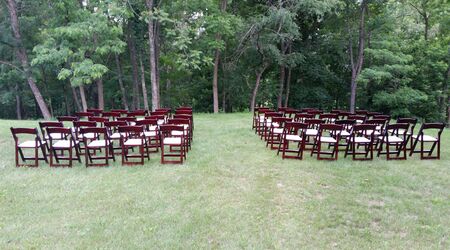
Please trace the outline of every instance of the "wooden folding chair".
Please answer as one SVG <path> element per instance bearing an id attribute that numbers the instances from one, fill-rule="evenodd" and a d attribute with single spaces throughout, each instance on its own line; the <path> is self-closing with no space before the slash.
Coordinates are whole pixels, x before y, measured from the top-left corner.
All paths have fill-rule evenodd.
<path id="1" fill-rule="evenodd" d="M 58 116 L 57 119 L 58 122 L 71 122 L 71 123 L 75 121 L 78 121 L 79 119 L 78 117 L 74 116 Z"/>
<path id="2" fill-rule="evenodd" d="M 81 134 L 81 128 L 96 127 L 97 125 L 97 123 L 93 121 L 74 121 L 73 124 L 73 130 L 75 137 L 76 140 L 80 142 L 80 146 L 81 154 L 83 155 L 85 150 L 85 146 L 84 142 L 85 136 L 87 140 L 93 140 L 97 137 L 94 136 L 96 135 L 92 133 L 90 134 Z"/>
<path id="3" fill-rule="evenodd" d="M 134 126 L 137 120 L 136 117 L 119 117 L 118 116 L 117 121 L 123 121 L 127 122 L 128 125 L 133 126 Z"/>
<path id="4" fill-rule="evenodd" d="M 278 150 L 282 137 L 285 123 L 291 121 L 292 121 L 292 119 L 287 117 L 272 117 L 271 123 L 269 128 L 268 131 L 266 146 L 267 148 L 270 144 L 270 149 L 273 150 Z"/>
<path id="5" fill-rule="evenodd" d="M 264 126 L 265 114 L 269 112 L 273 112 L 273 110 L 265 108 L 259 108 L 257 112 L 256 117 L 254 117 L 254 120 L 253 120 L 255 128 L 255 134 L 259 135 L 263 132 L 264 128 Z"/>
<path id="6" fill-rule="evenodd" d="M 184 159 L 186 159 L 185 145 L 183 133 L 184 129 L 183 126 L 175 125 L 160 125 L 160 132 L 161 164 L 171 163 L 178 164 L 178 163 L 182 164 Z M 167 157 L 172 158 L 179 158 L 179 160 L 166 160 Z M 166 153 L 165 146 L 168 146 L 172 149 L 169 149 L 169 153 Z M 174 150 L 173 147 L 177 147 L 180 149 L 178 151 Z M 173 131 L 179 131 L 175 134 L 181 134 L 179 135 L 174 135 Z"/>
<path id="7" fill-rule="evenodd" d="M 188 119 L 190 121 L 189 126 L 190 131 L 189 132 L 189 144 L 191 144 L 193 140 L 193 130 L 192 126 L 193 120 L 193 115 L 181 114 L 174 114 L 173 117 L 173 119 Z"/>
<path id="8" fill-rule="evenodd" d="M 11 128 L 10 129 L 15 142 L 15 159 L 16 167 L 24 166 L 35 167 L 39 167 L 39 160 L 43 160 L 48 163 L 46 151 L 45 141 L 42 141 L 40 137 L 36 128 Z M 24 151 L 26 149 L 34 149 L 34 154 L 32 157 L 28 156 L 25 156 Z M 32 137 L 27 140 L 23 141 L 19 141 L 19 137 Z M 35 164 L 26 164 L 26 160 L 33 160 Z M 19 163 L 19 154 L 21 159 L 23 163 Z M 41 149 L 42 157 L 39 156 L 39 151 Z"/>
<path id="9" fill-rule="evenodd" d="M 122 165 L 144 165 L 144 159 L 146 156 L 149 161 L 150 157 L 149 151 L 147 146 L 146 148 L 147 142 L 146 138 L 144 134 L 144 130 L 143 126 L 121 126 L 119 128 L 120 140 L 120 144 L 122 148 Z M 129 150 L 138 147 L 138 153 L 131 154 Z M 128 159 L 132 159 L 135 158 L 141 159 L 138 161 L 131 161 Z"/>
<path id="10" fill-rule="evenodd" d="M 353 160 L 365 161 L 366 160 L 373 160 L 374 137 L 374 133 L 376 129 L 376 125 L 372 124 L 358 124 L 354 125 L 350 136 L 346 138 L 347 142 L 345 153 L 345 157 L 350 154 Z M 364 147 L 364 151 L 358 150 L 360 147 Z M 359 155 L 365 155 L 362 157 L 356 157 Z"/>
<path id="11" fill-rule="evenodd" d="M 347 137 L 348 139 L 351 135 L 353 128 L 353 127 L 356 123 L 356 120 L 348 119 L 344 119 L 342 120 L 337 120 L 336 119 L 335 124 L 342 125 L 343 127 L 342 131 L 340 133 L 340 137 L 339 146 L 341 146 L 345 149 L 347 147 L 348 143 Z"/>
<path id="12" fill-rule="evenodd" d="M 319 114 L 319 119 L 324 120 L 322 121 L 326 124 L 331 124 L 335 123 L 335 122 L 338 118 L 338 114 L 328 113 L 321 113 L 323 114 Z"/>
<path id="13" fill-rule="evenodd" d="M 272 125 L 272 118 L 275 117 L 282 117 L 283 115 L 282 113 L 276 112 L 266 112 L 264 116 L 263 129 L 263 130 L 260 135 L 262 140 L 263 138 L 266 142 L 268 138 L 268 132 L 270 128 Z M 277 124 L 274 124 L 274 126 L 277 126 Z"/>
<path id="14" fill-rule="evenodd" d="M 108 119 L 108 121 L 116 121 L 118 117 L 121 117 L 121 113 L 117 112 L 111 112 L 113 111 L 107 112 L 103 111 L 101 116 Z"/>
<path id="15" fill-rule="evenodd" d="M 60 134 L 48 134 L 46 129 L 50 127 L 57 127 L 61 128 L 64 127 L 63 123 L 58 121 L 47 121 L 43 122 L 39 122 L 39 126 L 41 134 L 47 148 L 47 150 L 50 150 L 49 140 L 51 136 L 54 139 L 64 139 L 60 137 Z"/>
<path id="16" fill-rule="evenodd" d="M 289 158 L 299 159 L 303 159 L 303 153 L 305 148 L 306 134 L 306 129 L 308 128 L 308 124 L 299 122 L 291 122 L 289 121 L 285 123 L 283 130 L 282 137 L 279 144 L 277 155 L 282 151 L 282 159 Z M 296 148 L 292 150 L 289 146 L 296 143 Z M 288 153 L 294 153 L 297 155 L 288 155 Z"/>
<path id="17" fill-rule="evenodd" d="M 388 160 L 407 160 L 406 151 L 406 140 L 407 136 L 406 134 L 410 125 L 406 123 L 398 123 L 396 124 L 387 124 L 386 129 L 381 136 L 378 136 L 379 143 L 377 156 L 379 157 L 382 154 L 386 154 Z M 386 150 L 384 152 L 383 149 L 384 144 L 386 146 Z M 391 146 L 395 147 L 395 151 L 392 151 Z M 400 156 L 400 153 L 403 153 L 403 156 Z"/>
<path id="18" fill-rule="evenodd" d="M 149 151 L 147 152 L 154 153 L 159 152 L 160 143 L 159 130 L 159 126 L 157 120 L 158 119 L 146 119 L 144 120 L 136 121 L 136 126 L 143 126 L 144 131 L 143 133 L 146 139 L 147 143 L 146 147 L 147 147 Z M 154 149 L 153 151 L 150 149 Z"/>
<path id="19" fill-rule="evenodd" d="M 181 126 L 182 128 L 183 126 L 184 130 L 183 132 L 175 131 L 172 132 L 174 136 L 181 136 L 181 134 L 183 135 L 185 144 L 185 152 L 188 153 L 191 146 L 190 141 L 190 130 L 191 130 L 190 126 L 191 122 L 189 119 L 175 118 L 173 119 L 169 119 L 168 124 Z"/>
<path id="20" fill-rule="evenodd" d="M 445 127 L 445 123 L 423 123 L 417 135 L 412 135 L 412 139 L 414 140 L 410 153 L 410 157 L 414 153 L 420 153 L 421 160 L 426 159 L 440 159 L 440 151 L 441 135 Z M 425 150 L 425 143 L 432 143 L 432 144 L 429 150 Z M 434 131 L 436 135 L 432 136 L 424 133 L 427 132 Z M 420 150 L 415 150 L 416 146 L 420 141 Z M 437 145 L 437 153 L 434 157 L 432 155 Z M 429 154 L 425 157 L 426 152 Z"/>
<path id="21" fill-rule="evenodd" d="M 407 150 L 411 150 L 413 145 L 412 135 L 413 135 L 415 127 L 417 123 L 417 118 L 398 118 L 396 122 L 397 123 L 407 123 L 409 124 L 409 128 L 407 132 L 406 133 L 406 142 Z M 401 133 L 404 131 L 398 131 Z M 408 146 L 409 144 L 409 148 Z"/>
<path id="22" fill-rule="evenodd" d="M 314 143 L 313 148 L 311 152 L 311 157 L 313 154 L 317 154 L 317 160 L 338 160 L 339 146 L 340 134 L 343 129 L 343 125 L 331 124 L 320 124 L 319 131 L 318 135 L 314 139 Z M 332 151 L 326 151 L 322 150 L 322 143 L 328 144 L 328 148 L 332 148 Z M 320 155 L 329 155 L 332 157 L 323 157 Z"/>
<path id="23" fill-rule="evenodd" d="M 313 114 L 303 113 L 296 113 L 294 117 L 294 121 L 297 122 L 305 123 L 307 119 L 313 119 L 314 117 L 314 115 Z"/>
<path id="24" fill-rule="evenodd" d="M 129 126 L 127 122 L 125 121 L 109 121 L 104 123 L 105 128 L 107 129 L 108 135 L 110 139 L 113 143 L 113 148 L 112 149 L 114 154 L 116 155 L 121 154 L 122 148 L 120 142 L 121 138 L 121 134 L 119 132 L 119 127 L 125 126 Z M 114 143 L 115 141 L 118 143 Z"/>
<path id="25" fill-rule="evenodd" d="M 193 113 L 192 109 L 180 108 L 179 108 L 175 111 L 175 115 L 190 115 L 192 116 L 191 125 L 193 131 L 194 129 L 194 124 Z"/>
<path id="26" fill-rule="evenodd" d="M 109 166 L 109 159 L 113 159 L 115 161 L 113 150 L 113 144 L 108 135 L 107 129 L 103 127 L 80 127 L 80 133 L 82 136 L 85 147 L 85 161 L 86 167 L 93 166 Z M 104 156 L 97 156 L 97 151 L 104 152 Z M 104 160 L 104 163 L 93 163 L 94 160 Z M 87 139 L 93 134 L 95 139 Z M 94 153 L 91 152 L 94 151 Z"/>
<path id="27" fill-rule="evenodd" d="M 109 118 L 105 117 L 100 117 L 92 116 L 94 117 L 90 117 L 89 116 L 88 121 L 96 122 L 98 128 L 99 127 L 104 127 L 104 123 L 109 121 Z"/>
<path id="28" fill-rule="evenodd" d="M 70 128 L 56 127 L 48 127 L 46 130 L 49 135 L 58 135 L 56 142 L 53 138 L 56 136 L 50 136 L 48 141 L 50 156 L 50 167 L 72 167 L 73 160 L 76 160 L 81 163 L 79 141 L 76 140 L 72 130 Z M 60 161 L 62 160 L 66 160 L 69 162 L 66 164 L 61 164 Z M 68 157 L 63 153 L 68 150 Z M 56 165 L 53 161 L 53 156 L 57 162 Z M 56 151 L 61 151 L 62 153 L 58 155 Z M 73 155 L 73 151 L 75 151 L 75 158 Z"/>
<path id="29" fill-rule="evenodd" d="M 356 124 L 361 124 L 365 123 L 365 122 L 367 118 L 365 115 L 359 115 L 351 114 L 353 115 L 348 115 L 347 119 L 351 120 L 355 120 Z"/>
<path id="30" fill-rule="evenodd" d="M 317 116 L 323 113 L 323 112 L 322 110 L 314 109 L 311 109 L 307 110 L 308 115 L 309 114 L 312 114 L 314 118 L 319 117 Z"/>
<path id="31" fill-rule="evenodd" d="M 145 110 L 134 110 L 136 111 L 132 111 L 127 113 L 127 117 L 133 117 L 137 119 L 135 120 L 143 120 L 148 114 L 149 113 Z"/>
<path id="32" fill-rule="evenodd" d="M 362 115 L 367 116 L 369 112 L 368 110 L 356 110 L 355 113 L 357 115 Z"/>
<path id="33" fill-rule="evenodd" d="M 319 133 L 319 128 L 322 123 L 323 125 L 323 120 L 319 119 L 313 119 L 315 118 L 311 119 L 306 119 L 305 122 L 308 126 L 308 127 L 305 132 L 306 139 L 305 142 L 305 150 L 312 150 L 312 149 L 314 145 L 315 144 L 314 139 Z M 309 146 L 310 146 L 310 148 L 306 147 Z"/>

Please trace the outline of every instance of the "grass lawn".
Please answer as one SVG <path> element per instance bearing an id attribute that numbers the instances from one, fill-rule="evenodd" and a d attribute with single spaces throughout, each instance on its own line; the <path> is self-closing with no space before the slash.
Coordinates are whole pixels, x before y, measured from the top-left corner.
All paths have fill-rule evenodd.
<path id="1" fill-rule="evenodd" d="M 405 161 L 386 161 L 384 157 L 370 162 L 355 162 L 342 157 L 336 162 L 322 162 L 308 156 L 303 160 L 283 160 L 266 147 L 251 129 L 251 113 L 216 115 L 196 114 L 193 147 L 184 165 L 159 165 L 159 155 L 152 154 L 152 159 L 143 166 L 121 167 L 119 161 L 107 168 L 85 168 L 81 163 L 72 168 L 50 168 L 45 164 L 38 168 L 15 168 L 13 142 L 9 127 L 37 127 L 37 121 L 0 121 L 0 249 L 23 248 L 211 248 L 357 248 L 450 249 L 450 130 L 443 133 L 442 156 L 441 161 L 420 161 L 417 155 Z"/>

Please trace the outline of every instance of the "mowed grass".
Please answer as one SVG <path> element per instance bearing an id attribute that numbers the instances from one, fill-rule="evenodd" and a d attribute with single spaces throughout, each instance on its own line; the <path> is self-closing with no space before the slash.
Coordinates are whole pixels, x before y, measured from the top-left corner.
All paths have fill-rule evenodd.
<path id="1" fill-rule="evenodd" d="M 186 163 L 182 165 L 159 165 L 159 155 L 153 154 L 152 159 L 143 166 L 120 167 L 120 160 L 106 168 L 85 168 L 81 163 L 72 168 L 50 168 L 45 164 L 38 168 L 15 168 L 13 142 L 9 127 L 37 127 L 37 121 L 0 121 L 0 249 L 29 248 L 158 248 L 276 248 L 341 248 L 364 249 L 370 248 L 437 249 L 450 249 L 450 132 L 446 130 L 443 136 L 441 161 L 420 161 L 417 155 L 405 161 L 386 161 L 384 157 L 370 162 L 355 162 L 342 157 L 336 162 L 319 161 L 308 156 L 303 160 L 283 160 L 266 147 L 251 129 L 251 113 L 213 115 L 196 113 L 194 143 Z"/>

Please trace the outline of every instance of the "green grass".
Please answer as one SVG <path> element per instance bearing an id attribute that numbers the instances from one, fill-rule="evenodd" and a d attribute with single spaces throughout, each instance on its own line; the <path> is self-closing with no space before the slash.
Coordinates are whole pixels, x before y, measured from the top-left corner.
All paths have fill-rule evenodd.
<path id="1" fill-rule="evenodd" d="M 143 166 L 121 167 L 119 161 L 107 168 L 86 168 L 80 164 L 71 169 L 65 168 L 51 169 L 45 164 L 38 168 L 14 168 L 13 140 L 9 131 L 9 126 L 36 127 L 37 121 L 0 121 L 0 226 L 0 248 L 179 248 L 357 248 L 450 249 L 450 131 L 445 131 L 443 136 L 442 159 L 438 161 L 422 161 L 416 156 L 404 161 L 387 161 L 383 158 L 368 162 L 355 162 L 342 157 L 336 162 L 322 162 L 308 156 L 303 160 L 283 160 L 265 146 L 250 128 L 251 113 L 217 115 L 199 114 L 195 116 L 195 134 L 193 146 L 185 165 L 159 165 L 159 155 L 152 155 L 152 159 Z"/>

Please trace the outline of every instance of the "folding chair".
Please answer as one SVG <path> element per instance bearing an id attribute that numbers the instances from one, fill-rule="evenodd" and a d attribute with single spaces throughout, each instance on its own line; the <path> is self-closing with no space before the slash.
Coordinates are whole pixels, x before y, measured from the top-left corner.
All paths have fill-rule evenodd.
<path id="1" fill-rule="evenodd" d="M 74 116 L 58 116 L 57 119 L 58 122 L 69 122 L 78 121 L 79 119 L 78 117 Z"/>
<path id="2" fill-rule="evenodd" d="M 94 133 L 86 134 L 82 134 L 81 132 L 81 128 L 94 127 L 98 126 L 97 125 L 96 122 L 92 121 L 74 121 L 73 124 L 73 131 L 75 135 L 75 139 L 80 142 L 80 146 L 81 154 L 84 154 L 85 148 L 84 140 L 85 138 L 89 140 L 93 140 L 96 138 Z"/>
<path id="3" fill-rule="evenodd" d="M 109 111 L 111 112 L 102 112 L 102 117 L 107 118 L 107 119 L 112 121 L 116 121 L 118 117 L 121 117 L 121 114 L 119 112 L 115 112 Z"/>
<path id="4" fill-rule="evenodd" d="M 317 160 L 338 160 L 339 146 L 340 134 L 343 129 L 343 125 L 331 124 L 320 124 L 319 131 L 317 135 L 314 139 L 314 143 L 313 148 L 311 152 L 311 157 L 313 154 L 317 154 Z M 322 151 L 322 143 L 328 144 L 328 148 L 332 148 L 332 151 Z M 332 157 L 323 157 L 320 155 L 329 155 Z"/>
<path id="5" fill-rule="evenodd" d="M 346 111 L 340 111 L 342 112 L 338 113 L 338 118 L 336 118 L 342 120 L 349 119 L 350 119 L 349 116 L 354 115 L 350 112 Z"/>
<path id="6" fill-rule="evenodd" d="M 338 114 L 326 113 L 321 113 L 323 114 L 319 114 L 319 119 L 324 120 L 322 121 L 326 124 L 333 124 L 338 118 Z"/>
<path id="7" fill-rule="evenodd" d="M 297 122 L 305 123 L 307 119 L 313 119 L 314 117 L 314 115 L 313 114 L 303 113 L 296 113 L 294 117 L 294 121 Z"/>
<path id="8" fill-rule="evenodd" d="M 368 110 L 356 110 L 355 113 L 357 115 L 362 115 L 367 116 L 369 112 Z"/>
<path id="9" fill-rule="evenodd" d="M 168 122 L 168 124 L 181 126 L 182 127 L 184 128 L 183 132 L 175 131 L 172 132 L 174 136 L 181 136 L 181 134 L 184 138 L 185 148 L 185 152 L 188 153 L 191 146 L 190 141 L 190 125 L 191 123 L 189 119 L 183 119 L 177 118 L 179 119 L 170 119 Z"/>
<path id="10" fill-rule="evenodd" d="M 282 137 L 279 145 L 277 155 L 282 151 L 282 159 L 289 158 L 299 159 L 303 159 L 303 153 L 305 148 L 306 130 L 309 126 L 305 123 L 297 122 L 289 122 L 289 121 L 285 123 L 283 130 Z M 298 146 L 294 149 L 290 149 L 290 145 L 295 144 Z M 286 153 L 295 153 L 297 156 L 288 155 Z"/>
<path id="11" fill-rule="evenodd" d="M 391 119 L 391 116 L 390 115 L 376 114 L 375 116 L 374 114 L 372 119 L 383 119 L 388 121 L 388 123 Z"/>
<path id="12" fill-rule="evenodd" d="M 128 126 L 128 123 L 125 121 L 109 121 L 104 123 L 104 125 L 107 130 L 109 138 L 113 143 L 113 148 L 112 148 L 114 155 L 121 154 L 121 152 L 122 148 L 120 143 L 121 135 L 119 132 L 119 127 L 126 126 Z M 117 141 L 117 144 L 114 144 L 114 141 Z"/>
<path id="13" fill-rule="evenodd" d="M 148 150 L 146 138 L 144 134 L 144 130 L 143 126 L 123 126 L 119 128 L 120 140 L 120 144 L 122 148 L 122 165 L 144 165 L 144 157 L 147 157 L 148 160 L 150 160 L 150 155 Z M 138 147 L 138 153 L 133 154 L 129 153 L 130 149 L 136 148 L 134 147 Z M 141 160 L 137 162 L 128 160 L 131 158 L 137 158 Z"/>
<path id="14" fill-rule="evenodd" d="M 47 150 L 50 150 L 49 140 L 51 136 L 54 139 L 64 139 L 60 137 L 60 134 L 48 134 L 46 130 L 47 128 L 52 127 L 57 127 L 61 128 L 64 127 L 63 123 L 61 122 L 52 121 L 49 121 L 45 122 L 39 122 L 39 125 L 42 136 L 43 139 L 47 148 Z"/>
<path id="15" fill-rule="evenodd" d="M 86 167 L 93 166 L 109 166 L 109 159 L 113 159 L 115 161 L 113 150 L 113 146 L 112 142 L 108 136 L 107 128 L 102 127 L 80 127 L 80 134 L 82 135 L 83 141 L 85 145 L 85 161 Z M 97 156 L 96 151 L 102 151 L 104 148 L 104 156 Z M 93 163 L 93 160 L 104 160 L 104 163 Z M 95 139 L 87 139 L 93 134 Z M 94 151 L 94 155 L 92 154 L 92 150 Z"/>
<path id="16" fill-rule="evenodd" d="M 161 164 L 172 163 L 178 163 L 182 164 L 184 159 L 186 159 L 185 146 L 184 138 L 183 133 L 184 129 L 183 126 L 175 125 L 160 125 L 160 132 Z M 179 158 L 179 160 L 166 160 L 167 157 L 172 158 Z M 175 131 L 181 132 L 179 136 L 173 135 Z M 167 154 L 165 148 L 167 146 L 171 148 Z M 178 151 L 174 150 L 173 151 L 173 147 L 179 147 Z"/>
<path id="17" fill-rule="evenodd" d="M 10 128 L 15 142 L 15 159 L 16 167 L 24 166 L 35 167 L 39 167 L 39 160 L 43 160 L 48 163 L 45 144 L 46 144 L 44 140 L 43 142 L 40 137 L 36 128 Z M 22 152 L 26 149 L 34 149 L 34 153 L 33 157 L 29 157 L 25 156 L 24 152 Z M 31 137 L 30 140 L 26 140 L 22 142 L 19 141 L 19 136 L 27 137 Z M 28 160 L 34 160 L 34 164 L 28 164 L 24 163 Z M 21 164 L 19 161 L 19 154 L 23 163 Z M 42 157 L 39 156 L 39 151 L 41 149 Z"/>
<path id="18" fill-rule="evenodd" d="M 351 135 L 353 127 L 356 123 L 356 120 L 346 119 L 342 119 L 344 120 L 336 120 L 335 124 L 342 125 L 343 127 L 342 131 L 340 133 L 340 137 L 339 146 L 347 147 L 348 144 L 347 137 L 348 139 Z"/>
<path id="19" fill-rule="evenodd" d="M 137 119 L 135 118 L 137 117 L 119 117 L 118 116 L 117 121 L 123 121 L 127 122 L 128 125 L 133 126 L 135 125 Z"/>
<path id="20" fill-rule="evenodd" d="M 266 112 L 264 116 L 263 130 L 260 135 L 262 140 L 263 138 L 266 142 L 268 138 L 268 131 L 272 125 L 272 118 L 275 117 L 282 117 L 283 115 L 282 113 L 276 112 Z M 277 125 L 278 124 L 274 124 L 275 128 Z"/>
<path id="21" fill-rule="evenodd" d="M 410 157 L 414 153 L 420 153 L 421 160 L 426 159 L 440 159 L 440 149 L 441 135 L 445 127 L 445 123 L 423 123 L 417 135 L 411 135 L 414 141 L 410 153 Z M 425 143 L 432 143 L 430 150 L 425 150 Z M 434 130 L 436 135 L 437 136 L 426 135 L 425 132 L 429 132 Z M 437 145 L 437 155 L 432 157 L 432 155 Z M 420 141 L 420 150 L 415 150 L 417 145 Z M 427 157 L 424 153 L 428 153 Z"/>
<path id="22" fill-rule="evenodd" d="M 156 119 L 146 119 L 144 120 L 136 121 L 136 126 L 143 126 L 144 131 L 143 133 L 146 139 L 147 143 L 146 147 L 148 148 L 150 153 L 154 153 L 159 152 L 160 143 L 159 139 L 159 127 Z M 153 151 L 149 150 L 151 149 L 155 149 Z"/>
<path id="23" fill-rule="evenodd" d="M 291 108 L 286 108 L 286 110 L 284 112 L 284 116 L 292 119 L 295 117 L 296 113 L 300 112 L 299 111 L 295 109 Z"/>
<path id="24" fill-rule="evenodd" d="M 409 124 L 409 128 L 407 132 L 406 133 L 406 140 L 407 150 L 411 150 L 413 145 L 412 135 L 413 135 L 415 127 L 417 123 L 417 119 L 415 118 L 398 118 L 396 122 L 397 123 L 407 123 Z M 401 133 L 404 131 L 398 131 Z M 407 146 L 410 145 L 409 147 Z"/>
<path id="25" fill-rule="evenodd" d="M 254 121 L 253 121 L 255 125 L 255 134 L 256 134 L 260 135 L 263 130 L 264 130 L 264 126 L 265 114 L 269 112 L 273 112 L 273 110 L 265 108 L 259 108 L 257 112 L 256 117 L 254 117 Z"/>
<path id="26" fill-rule="evenodd" d="M 323 124 L 323 120 L 319 119 L 309 119 L 305 120 L 305 122 L 308 126 L 308 127 L 305 132 L 306 137 L 305 144 L 305 150 L 312 150 L 312 148 L 314 145 L 314 139 L 318 134 L 320 125 Z M 307 148 L 306 146 L 311 146 L 311 148 Z M 312 137 L 312 141 L 311 139 Z"/>
<path id="27" fill-rule="evenodd" d="M 280 148 L 278 147 L 281 141 L 285 123 L 291 121 L 292 121 L 292 119 L 287 117 L 273 117 L 269 128 L 268 131 L 268 135 L 266 145 L 267 148 L 270 144 L 270 149 L 273 150 Z M 278 146 L 273 146 L 276 145 Z"/>
<path id="28" fill-rule="evenodd" d="M 58 135 L 58 139 L 54 142 L 54 136 L 50 136 L 48 144 L 50 149 L 49 148 L 50 156 L 50 167 L 59 167 L 57 166 L 66 167 L 72 167 L 73 160 L 77 160 L 81 164 L 79 141 L 76 140 L 72 130 L 70 128 L 56 127 L 48 127 L 46 132 L 50 135 Z M 69 162 L 66 164 L 61 164 L 60 161 L 62 160 L 66 160 Z M 61 151 L 63 154 L 58 155 L 56 151 Z M 64 151 L 68 151 L 68 156 L 65 156 Z M 53 161 L 53 156 L 57 162 L 56 165 Z M 74 149 L 75 151 L 75 158 L 73 154 Z"/>
<path id="29" fill-rule="evenodd" d="M 127 117 L 133 117 L 137 119 L 135 120 L 143 120 L 147 114 L 148 114 L 146 110 L 134 110 L 136 111 L 132 111 L 127 113 Z"/>
<path id="30" fill-rule="evenodd" d="M 102 114 L 103 110 L 104 109 L 90 108 L 89 108 L 85 111 L 89 112 L 94 113 L 94 116 L 100 116 Z"/>
<path id="31" fill-rule="evenodd" d="M 374 134 L 376 129 L 376 125 L 370 124 L 357 124 L 353 126 L 352 132 L 350 136 L 346 138 L 347 142 L 345 153 L 345 157 L 350 154 L 353 160 L 358 160 L 362 161 L 369 160 L 373 160 Z M 356 151 L 362 146 L 364 149 L 364 151 Z M 357 155 L 364 155 L 364 157 L 357 157 Z"/>
<path id="32" fill-rule="evenodd" d="M 379 115 L 384 115 L 380 112 L 367 112 L 366 116 L 370 119 L 370 118 L 374 118 L 374 116 Z"/>
<path id="33" fill-rule="evenodd" d="M 193 116 L 193 112 L 192 109 L 178 108 L 175 112 L 176 115 L 189 115 Z M 194 119 L 192 119 L 191 122 L 192 130 L 194 130 Z"/>
<path id="34" fill-rule="evenodd" d="M 96 122 L 98 128 L 99 127 L 104 127 L 104 123 L 109 121 L 109 119 L 105 117 L 99 117 L 93 116 L 95 117 L 90 117 L 89 116 L 88 121 Z"/>
<path id="35" fill-rule="evenodd" d="M 309 114 L 312 114 L 314 118 L 319 117 L 317 116 L 323 113 L 323 112 L 322 110 L 314 109 L 310 109 L 306 112 Z"/>
<path id="36" fill-rule="evenodd" d="M 406 133 L 410 125 L 406 123 L 398 123 L 396 124 L 387 124 L 386 129 L 381 136 L 378 136 L 379 143 L 377 156 L 379 157 L 382 154 L 386 154 L 388 160 L 406 160 L 407 156 L 406 155 L 406 137 L 407 137 Z M 386 145 L 386 151 L 383 151 L 383 146 Z M 395 151 L 392 151 L 391 146 L 395 147 Z M 403 152 L 403 156 L 399 156 L 401 152 Z M 396 155 L 393 158 L 392 155 Z"/>
<path id="37" fill-rule="evenodd" d="M 367 118 L 365 115 L 359 115 L 351 114 L 353 115 L 348 115 L 347 119 L 351 120 L 355 120 L 356 124 L 361 124 L 365 123 L 365 122 Z"/>
<path id="38" fill-rule="evenodd" d="M 193 140 L 193 131 L 192 127 L 193 119 L 193 115 L 181 114 L 175 114 L 174 116 L 173 114 L 173 119 L 188 119 L 190 121 L 189 126 L 189 143 L 191 144 Z"/>

